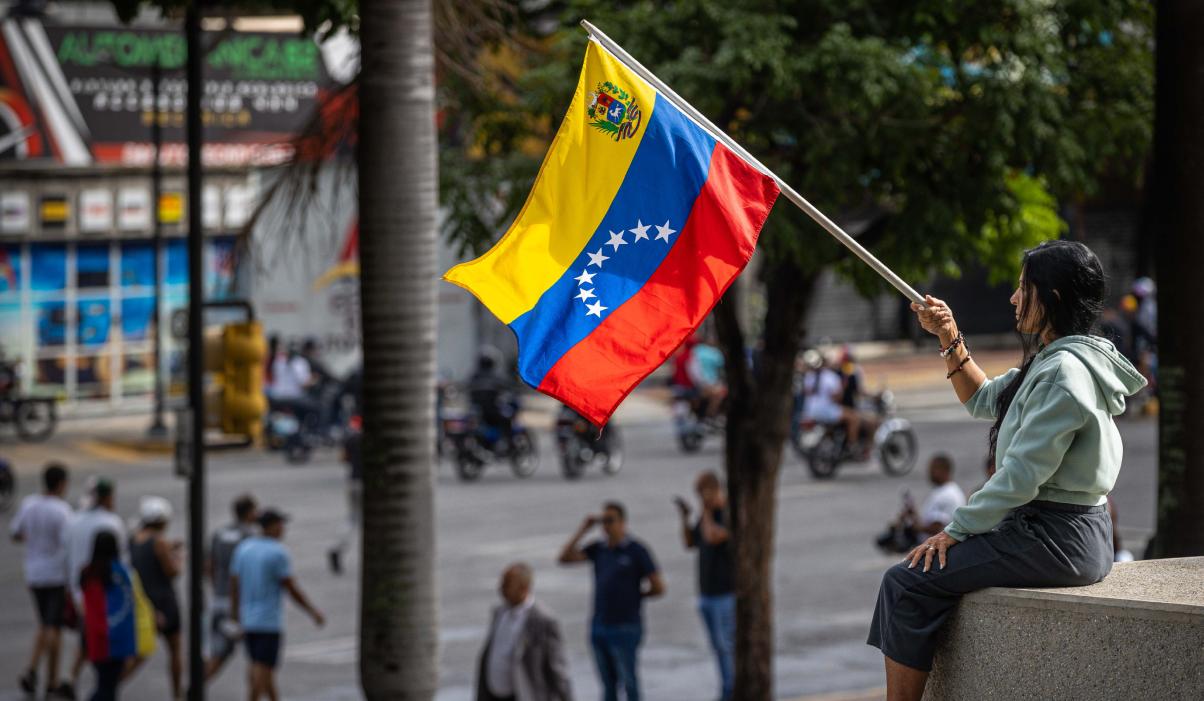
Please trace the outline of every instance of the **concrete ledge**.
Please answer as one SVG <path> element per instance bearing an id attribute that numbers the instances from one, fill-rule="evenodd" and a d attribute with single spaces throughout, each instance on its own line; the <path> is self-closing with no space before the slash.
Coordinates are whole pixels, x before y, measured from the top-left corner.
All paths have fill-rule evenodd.
<path id="1" fill-rule="evenodd" d="M 1051 589 L 989 589 L 966 596 L 942 632 L 925 699 L 932 701 L 971 699 L 1075 699 L 1110 700 L 1153 699 L 1196 701 L 1204 698 L 1204 557 L 1119 563 L 1103 582 L 1087 587 Z"/>

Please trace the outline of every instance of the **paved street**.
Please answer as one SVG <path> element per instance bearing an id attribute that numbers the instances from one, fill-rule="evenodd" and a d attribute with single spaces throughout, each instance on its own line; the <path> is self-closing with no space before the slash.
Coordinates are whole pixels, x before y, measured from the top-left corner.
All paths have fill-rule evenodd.
<path id="1" fill-rule="evenodd" d="M 591 583 L 589 568 L 563 569 L 553 563 L 558 549 L 584 515 L 609 498 L 627 503 L 632 532 L 650 546 L 666 574 L 668 596 L 647 605 L 647 635 L 641 664 L 648 698 L 689 701 L 714 698 L 717 680 L 694 606 L 694 559 L 680 548 L 672 495 L 689 495 L 693 475 L 701 469 L 720 467 L 719 442 L 713 441 L 697 456 L 680 455 L 673 441 L 667 411 L 634 397 L 635 408 L 619 414 L 630 456 L 625 470 L 613 479 L 593 474 L 574 484 L 560 478 L 549 433 L 540 432 L 543 463 L 535 477 L 520 482 L 498 467 L 476 484 L 459 484 L 446 464 L 439 468 L 437 491 L 442 701 L 472 699 L 475 666 L 500 570 L 511 560 L 526 559 L 536 568 L 535 594 L 561 616 L 577 697 L 590 700 L 598 695 L 586 638 Z M 893 559 L 875 552 L 871 540 L 897 508 L 902 488 L 921 498 L 927 491 L 922 461 L 937 450 L 951 453 L 958 467 L 956 479 L 968 491 L 980 483 L 987 423 L 968 421 L 953 399 L 918 393 L 903 396 L 904 414 L 916 421 L 922 464 L 908 478 L 888 479 L 873 465 L 847 467 L 831 482 L 814 482 L 796 457 L 789 453 L 780 481 L 776 578 L 778 695 L 785 698 L 882 687 L 881 655 L 863 644 L 880 575 Z M 328 615 L 328 627 L 318 631 L 296 609 L 289 609 L 287 648 L 280 680 L 285 699 L 356 699 L 356 577 L 334 577 L 326 570 L 325 551 L 345 518 L 343 471 L 327 453 L 305 467 L 289 467 L 277 456 L 255 451 L 212 455 L 209 526 L 226 521 L 230 499 L 246 490 L 295 517 L 287 534 L 300 584 Z M 102 471 L 118 479 L 118 503 L 123 516 L 134 514 L 139 494 L 158 494 L 170 498 L 178 510 L 172 533 L 183 536 L 184 483 L 173 477 L 167 459 L 56 443 L 35 447 L 13 444 L 6 435 L 0 449 L 19 468 L 22 493 L 34 489 L 41 458 L 56 454 L 71 458 L 74 500 L 86 474 Z M 1149 533 L 1154 521 L 1155 424 L 1147 420 L 1120 423 L 1126 442 L 1126 465 L 1116 492 L 1124 533 L 1135 546 Z M 33 613 L 22 583 L 19 550 L 6 540 L 0 547 L 0 689 L 0 701 L 22 698 L 11 690 L 27 655 Z M 161 650 L 128 687 L 126 699 L 165 699 L 165 655 Z M 212 688 L 211 699 L 241 698 L 244 669 L 241 655 Z M 830 698 L 874 698 L 873 692 Z"/>

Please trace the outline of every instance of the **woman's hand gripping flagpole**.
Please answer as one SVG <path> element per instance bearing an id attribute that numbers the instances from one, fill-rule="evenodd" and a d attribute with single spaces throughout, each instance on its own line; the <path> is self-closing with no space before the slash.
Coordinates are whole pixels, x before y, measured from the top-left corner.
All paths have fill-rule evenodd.
<path id="1" fill-rule="evenodd" d="M 774 172 L 769 169 L 733 139 L 714 124 L 620 46 L 587 20 L 582 20 L 581 25 L 594 40 L 634 72 L 647 81 L 697 124 L 751 165 L 775 181 L 786 197 L 865 263 L 914 303 L 925 306 L 924 297 L 795 190 Z"/>

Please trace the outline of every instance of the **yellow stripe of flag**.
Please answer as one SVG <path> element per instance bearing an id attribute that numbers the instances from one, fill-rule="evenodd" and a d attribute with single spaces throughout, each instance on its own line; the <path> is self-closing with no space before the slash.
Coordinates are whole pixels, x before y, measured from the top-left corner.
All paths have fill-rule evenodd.
<path id="1" fill-rule="evenodd" d="M 444 278 L 469 290 L 506 325 L 534 306 L 545 290 L 552 286 L 575 260 L 600 223 L 618 192 L 652 115 L 655 99 L 654 89 L 591 41 L 572 102 L 542 165 L 527 202 L 501 242 L 482 257 L 450 269 Z M 593 94 L 607 81 L 631 92 L 643 113 L 637 130 L 621 139 L 590 125 L 586 112 Z"/>

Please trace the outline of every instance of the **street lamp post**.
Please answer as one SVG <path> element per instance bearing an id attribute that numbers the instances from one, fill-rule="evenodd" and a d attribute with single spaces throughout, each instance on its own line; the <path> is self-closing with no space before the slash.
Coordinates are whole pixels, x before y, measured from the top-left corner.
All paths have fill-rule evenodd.
<path id="1" fill-rule="evenodd" d="M 161 305 L 162 286 L 160 258 L 162 254 L 162 228 L 159 213 L 159 203 L 162 191 L 162 176 L 161 159 L 162 131 L 160 106 L 161 62 L 157 56 L 151 69 L 152 91 L 152 114 L 151 135 L 154 152 L 151 171 L 152 188 L 154 305 L 153 310 L 154 329 L 153 346 L 154 380 L 153 417 L 147 433 L 152 437 L 164 437 L 167 432 L 163 418 L 164 394 L 161 349 L 162 342 Z"/>
<path id="2" fill-rule="evenodd" d="M 186 11 L 185 28 L 187 51 L 187 92 L 186 115 L 187 137 L 187 183 L 189 298 L 188 305 L 188 376 L 190 437 L 188 502 L 189 512 L 188 548 L 189 556 L 189 612 L 188 635 L 189 659 L 189 701 L 203 701 L 205 697 L 205 672 L 202 645 L 203 603 L 202 573 L 204 568 L 205 490 L 204 440 L 205 418 L 203 376 L 204 365 L 203 314 L 204 291 L 203 268 L 202 195 L 202 117 L 201 104 L 203 89 L 201 31 L 200 22 L 201 0 L 193 0 Z"/>

